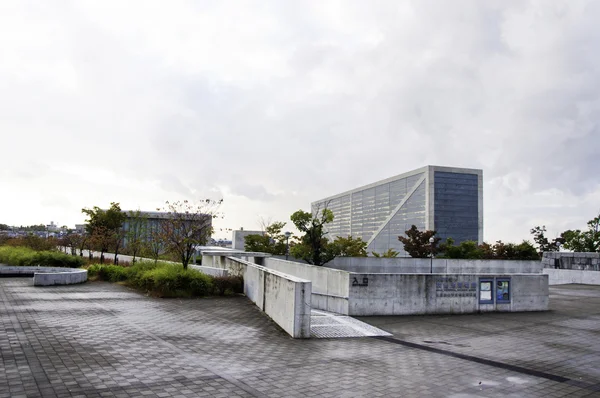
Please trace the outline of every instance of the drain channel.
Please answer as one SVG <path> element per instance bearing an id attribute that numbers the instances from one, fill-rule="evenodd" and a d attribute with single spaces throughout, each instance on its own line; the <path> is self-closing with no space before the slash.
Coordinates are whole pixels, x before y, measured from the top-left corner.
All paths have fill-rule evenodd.
<path id="1" fill-rule="evenodd" d="M 552 374 L 505 363 L 477 357 L 470 355 L 458 353 L 438 348 L 402 340 L 399 340 L 392 337 L 382 336 L 374 336 L 372 338 L 407 347 L 465 360 L 481 364 L 532 376 L 542 378 L 560 383 L 564 383 L 593 391 L 600 391 L 600 384 L 591 385 L 587 383 L 565 377 Z"/>

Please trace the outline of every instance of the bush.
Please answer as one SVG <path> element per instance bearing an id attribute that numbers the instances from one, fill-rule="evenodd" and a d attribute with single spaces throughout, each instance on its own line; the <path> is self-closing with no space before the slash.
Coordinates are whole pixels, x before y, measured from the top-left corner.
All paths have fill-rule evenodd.
<path id="1" fill-rule="evenodd" d="M 115 265 L 111 265 L 93 264 L 88 269 L 88 276 L 92 278 L 98 278 L 96 279 L 112 282 L 116 282 L 125 281 L 129 279 L 130 270 L 124 267 Z"/>
<path id="2" fill-rule="evenodd" d="M 213 293 L 213 278 L 194 270 L 184 270 L 181 265 L 161 262 L 138 262 L 130 267 L 111 265 L 93 264 L 88 269 L 88 277 L 113 282 L 125 281 L 131 287 L 147 292 L 152 295 L 160 297 L 200 297 Z M 239 292 L 238 284 L 243 287 L 243 283 L 231 281 L 225 288 L 224 292 Z"/>
<path id="3" fill-rule="evenodd" d="M 236 294 L 243 293 L 243 278 L 238 276 L 223 276 L 221 277 L 213 277 L 212 284 L 213 282 L 213 294 L 217 294 L 223 296 L 227 293 L 232 294 Z"/>
<path id="4" fill-rule="evenodd" d="M 212 292 L 212 282 L 209 276 L 194 270 L 184 270 L 182 266 L 171 264 L 165 264 L 155 268 L 141 272 L 132 282 L 139 288 L 147 291 L 154 295 L 161 297 L 177 297 L 204 296 Z"/>
<path id="5" fill-rule="evenodd" d="M 16 247 L 2 246 L 0 249 L 0 263 L 3 263 L 16 266 L 38 266 L 78 268 L 85 264 L 82 258 L 54 251 L 38 251 L 25 247 Z"/>

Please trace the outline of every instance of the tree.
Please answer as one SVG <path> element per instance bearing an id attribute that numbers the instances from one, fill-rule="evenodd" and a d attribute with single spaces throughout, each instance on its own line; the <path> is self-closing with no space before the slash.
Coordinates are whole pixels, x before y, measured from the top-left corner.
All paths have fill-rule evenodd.
<path id="1" fill-rule="evenodd" d="M 165 218 L 161 222 L 159 228 L 159 235 L 167 250 L 177 255 L 182 263 L 186 270 L 195 250 L 196 246 L 201 245 L 205 245 L 213 233 L 212 222 L 213 218 L 220 216 L 217 211 L 223 200 L 216 201 L 207 199 L 197 204 L 193 204 L 187 201 L 166 202 L 165 206 L 162 210 L 167 213 Z"/>
<path id="2" fill-rule="evenodd" d="M 161 236 L 160 232 L 157 230 L 149 230 L 148 234 L 147 239 L 144 243 L 144 250 L 148 250 L 147 251 L 156 264 L 159 257 L 164 250 L 164 245 Z"/>
<path id="3" fill-rule="evenodd" d="M 305 234 L 300 238 L 298 243 L 291 247 L 291 254 L 295 257 L 303 260 L 310 264 L 321 266 L 335 258 L 337 254 L 337 246 L 326 238 L 327 232 L 323 230 L 325 225 L 333 221 L 334 216 L 331 210 L 326 208 L 321 211 L 317 211 L 314 217 L 311 213 L 299 210 L 291 215 L 291 220 L 299 231 Z"/>
<path id="4" fill-rule="evenodd" d="M 454 240 L 451 238 L 447 238 L 446 242 L 440 244 L 439 249 L 443 254 L 442 258 L 459 259 L 480 259 L 484 257 L 484 251 L 478 246 L 477 242 L 471 241 L 463 241 L 457 246 L 454 245 Z"/>
<path id="5" fill-rule="evenodd" d="M 333 243 L 336 247 L 337 252 L 337 256 L 344 257 L 367 257 L 366 247 L 367 249 L 367 243 L 363 241 L 361 237 L 354 238 L 351 236 L 346 237 L 336 237 Z"/>
<path id="6" fill-rule="evenodd" d="M 126 218 L 120 207 L 119 203 L 112 202 L 109 210 L 103 210 L 96 206 L 92 209 L 82 208 L 82 213 L 86 214 L 88 218 L 86 221 L 86 229 L 91 239 L 97 246 L 100 250 L 101 254 L 101 264 L 104 260 L 104 254 L 112 244 L 116 246 L 115 257 L 114 261 L 117 262 L 117 254 L 119 246 L 116 242 L 122 240 L 122 225 Z"/>
<path id="7" fill-rule="evenodd" d="M 441 244 L 439 248 L 441 253 L 440 257 L 454 259 L 492 259 L 515 260 L 539 260 L 539 256 L 534 246 L 529 241 L 524 241 L 520 244 L 508 243 L 504 243 L 499 240 L 493 246 L 485 242 L 480 245 L 473 241 L 464 241 L 455 246 L 452 238 L 448 238 L 445 242 Z"/>
<path id="8" fill-rule="evenodd" d="M 561 237 L 564 241 L 564 248 L 576 252 L 600 252 L 600 214 L 598 216 L 587 222 L 588 229 L 587 231 L 575 230 L 570 230 L 564 231 L 561 235 Z"/>
<path id="9" fill-rule="evenodd" d="M 394 250 L 394 249 L 389 248 L 386 252 L 382 253 L 378 253 L 373 251 L 371 252 L 374 257 L 377 258 L 396 258 L 399 254 L 399 252 Z"/>
<path id="10" fill-rule="evenodd" d="M 258 252 L 269 253 L 275 255 L 285 255 L 287 250 L 286 235 L 282 233 L 283 227 L 287 224 L 284 222 L 275 222 L 271 223 L 262 221 L 264 233 L 260 234 L 252 234 L 244 237 L 245 243 L 244 250 L 251 252 Z"/>
<path id="11" fill-rule="evenodd" d="M 437 231 L 431 230 L 419 231 L 415 225 L 412 225 L 409 230 L 405 231 L 406 237 L 400 235 L 397 239 L 404 244 L 404 249 L 411 257 L 422 258 L 426 258 L 438 252 L 437 243 L 442 239 L 438 237 L 435 237 Z M 433 237 L 434 239 L 433 244 L 428 240 Z"/>
<path id="12" fill-rule="evenodd" d="M 144 243 L 148 238 L 148 219 L 147 215 L 139 210 L 128 212 L 128 227 L 125 235 L 127 247 L 133 257 L 132 262 L 136 263 L 136 257 L 144 247 Z"/>
<path id="13" fill-rule="evenodd" d="M 550 241 L 545 237 L 546 229 L 545 225 L 541 226 L 537 226 L 531 229 L 530 232 L 533 236 L 534 241 L 538 246 L 538 251 L 541 257 L 543 252 L 551 252 L 558 251 L 561 244 L 564 244 L 564 239 L 560 238 L 555 238 L 554 240 Z"/>

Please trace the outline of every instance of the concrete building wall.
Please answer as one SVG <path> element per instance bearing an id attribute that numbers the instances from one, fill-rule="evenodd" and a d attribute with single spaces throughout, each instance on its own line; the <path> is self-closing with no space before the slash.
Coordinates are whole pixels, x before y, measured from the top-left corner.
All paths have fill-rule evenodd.
<path id="1" fill-rule="evenodd" d="M 457 274 L 351 274 L 348 315 L 355 316 L 388 315 L 447 314 L 456 314 L 499 311 L 543 311 L 548 309 L 548 277 L 544 275 L 479 275 Z M 479 283 L 482 279 L 492 281 L 493 285 L 498 280 L 507 280 L 510 284 L 510 299 L 507 303 L 498 302 L 494 293 L 492 303 L 486 304 L 480 303 Z"/>
<path id="2" fill-rule="evenodd" d="M 238 230 L 234 230 L 232 236 L 232 249 L 239 250 L 245 250 L 245 237 L 249 235 L 263 235 L 263 231 L 254 231 Z"/>
<path id="3" fill-rule="evenodd" d="M 430 273 L 433 264 L 433 273 L 468 274 L 478 274 L 485 273 L 489 274 L 524 273 L 541 273 L 543 266 L 542 261 L 506 260 L 477 260 L 455 259 L 432 259 L 398 257 L 394 258 L 356 257 L 338 257 L 325 265 L 328 267 L 343 270 L 350 272 L 367 273 Z"/>

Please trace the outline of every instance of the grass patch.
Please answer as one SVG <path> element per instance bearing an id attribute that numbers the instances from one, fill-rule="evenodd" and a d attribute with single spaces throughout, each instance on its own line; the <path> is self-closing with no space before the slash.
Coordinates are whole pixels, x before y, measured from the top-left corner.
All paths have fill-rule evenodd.
<path id="1" fill-rule="evenodd" d="M 157 297 L 199 297 L 213 295 L 237 294 L 243 292 L 243 279 L 239 277 L 213 277 L 192 269 L 183 270 L 182 265 L 162 262 L 153 262 L 141 261 L 129 267 L 95 264 L 88 267 L 88 277 L 92 280 L 102 280 L 112 282 L 123 282 L 127 285 Z"/>
<path id="2" fill-rule="evenodd" d="M 84 265 L 85 261 L 78 257 L 55 251 L 38 251 L 25 247 L 0 246 L 0 263 L 16 266 L 36 266 L 59 267 L 78 268 Z"/>

